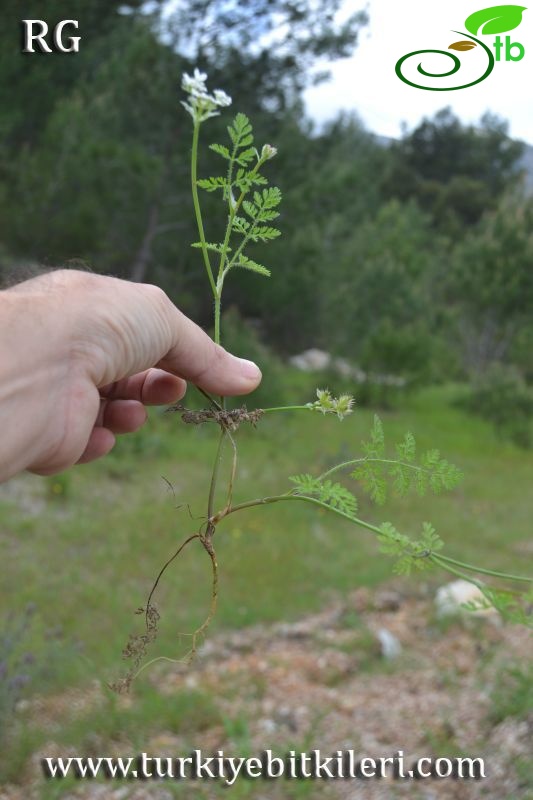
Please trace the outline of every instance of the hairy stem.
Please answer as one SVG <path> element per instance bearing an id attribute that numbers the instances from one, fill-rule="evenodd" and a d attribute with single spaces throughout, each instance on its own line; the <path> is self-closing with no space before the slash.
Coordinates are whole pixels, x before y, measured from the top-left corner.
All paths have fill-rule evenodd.
<path id="1" fill-rule="evenodd" d="M 193 130 L 193 135 L 191 161 L 191 181 L 192 195 L 195 214 L 201 245 L 205 267 L 215 300 L 217 295 L 217 290 L 210 262 L 209 255 L 206 245 L 206 241 L 201 212 L 198 194 L 197 179 L 197 169 L 198 147 L 200 123 L 195 120 Z"/>

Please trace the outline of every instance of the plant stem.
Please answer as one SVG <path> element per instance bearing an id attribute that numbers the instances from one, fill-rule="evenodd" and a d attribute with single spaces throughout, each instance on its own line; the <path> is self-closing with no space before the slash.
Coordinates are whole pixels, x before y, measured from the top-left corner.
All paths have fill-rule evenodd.
<path id="1" fill-rule="evenodd" d="M 218 475 L 222 454 L 222 452 L 225 436 L 225 432 L 223 429 L 220 436 L 213 467 L 209 493 L 207 517 L 210 521 L 213 515 L 215 494 Z"/>
<path id="2" fill-rule="evenodd" d="M 309 411 L 313 410 L 309 406 L 305 405 L 293 405 L 291 406 L 287 406 L 273 407 L 262 409 L 263 413 L 270 413 L 283 411 L 287 411 L 304 410 Z"/>
<path id="3" fill-rule="evenodd" d="M 229 509 L 218 518 L 221 519 L 230 514 L 243 509 L 288 500 L 298 500 L 311 503 L 343 517 L 349 521 L 367 529 L 376 534 L 383 535 L 383 531 L 380 528 L 348 514 L 325 503 L 315 498 L 305 496 L 291 493 L 257 499 L 239 504 Z"/>
<path id="4" fill-rule="evenodd" d="M 231 268 L 247 242 L 249 237 L 245 237 L 231 259 L 227 259 L 227 249 L 231 234 L 233 219 L 237 214 L 248 190 L 244 188 L 233 206 L 229 197 L 228 199 L 229 213 L 227 229 L 222 251 L 219 272 L 219 276 L 223 280 L 225 275 Z M 259 160 L 251 171 L 250 176 L 257 174 L 262 165 L 264 164 L 266 159 Z M 226 258 L 228 262 L 227 266 L 224 270 L 224 261 Z M 229 186 L 227 191 L 231 192 L 231 186 Z"/>
<path id="5" fill-rule="evenodd" d="M 214 318 L 214 340 L 216 344 L 220 344 L 221 336 L 220 324 L 221 310 L 221 288 L 219 292 L 219 290 L 215 289 Z"/>
<path id="6" fill-rule="evenodd" d="M 363 457 L 357 459 L 349 460 L 340 464 L 336 465 L 325 472 L 318 476 L 318 480 L 322 480 L 330 475 L 347 467 L 362 463 L 372 463 L 397 464 L 410 469 L 421 472 L 428 472 L 430 471 L 422 467 L 395 459 L 388 459 L 372 457 Z"/>
<path id="7" fill-rule="evenodd" d="M 219 268 L 216 285 L 213 290 L 215 301 L 215 333 L 214 338 L 216 343 L 220 345 L 220 324 L 221 300 L 225 276 L 244 247 L 248 238 L 244 237 L 243 241 L 230 261 L 227 254 L 232 231 L 233 221 L 247 192 L 243 190 L 235 204 L 232 204 L 231 197 L 231 176 L 236 152 L 236 148 L 234 148 L 228 171 L 228 185 L 227 189 L 228 193 L 228 220 L 222 248 Z M 256 173 L 264 162 L 264 159 L 258 162 L 252 171 L 252 175 Z"/>
<path id="8" fill-rule="evenodd" d="M 219 519 L 234 512 L 248 508 L 288 500 L 299 500 L 313 504 L 332 512 L 343 518 L 378 535 L 383 535 L 383 531 L 378 527 L 335 508 L 315 498 L 291 493 L 257 499 L 239 504 L 227 510 Z M 483 584 L 455 568 L 460 567 L 467 570 L 505 579 L 532 582 L 533 579 L 522 576 L 476 567 L 441 554 L 430 553 L 429 558 L 435 564 L 455 575 L 474 584 L 481 589 Z"/>
<path id="9" fill-rule="evenodd" d="M 521 581 L 532 583 L 533 582 L 533 578 L 489 569 L 480 567 L 463 562 L 457 560 L 448 556 L 439 553 L 438 556 L 439 560 L 446 562 L 470 571 L 508 580 Z"/>
<path id="10" fill-rule="evenodd" d="M 206 242 L 199 200 L 197 182 L 197 169 L 198 147 L 200 123 L 195 120 L 193 130 L 193 135 L 191 161 L 191 183 L 193 202 L 196 219 L 201 245 L 206 270 L 213 294 L 216 300 L 217 290 L 206 245 Z"/>
<path id="11" fill-rule="evenodd" d="M 484 586 L 481 582 L 467 575 L 461 571 L 453 567 L 449 564 L 444 563 L 441 559 L 442 557 L 433 553 L 428 557 L 434 564 L 456 576 L 474 585 L 485 595 Z"/>

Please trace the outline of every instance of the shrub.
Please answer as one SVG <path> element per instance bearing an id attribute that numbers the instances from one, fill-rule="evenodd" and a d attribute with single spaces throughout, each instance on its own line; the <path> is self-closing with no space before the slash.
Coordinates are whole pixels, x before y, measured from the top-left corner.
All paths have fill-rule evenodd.
<path id="1" fill-rule="evenodd" d="M 493 423 L 499 435 L 512 441 L 522 447 L 531 447 L 533 440 L 532 422 L 533 418 L 533 392 L 528 386 L 518 370 L 514 367 L 501 364 L 494 364 L 481 379 L 474 383 L 468 395 L 460 403 L 470 411 Z"/>

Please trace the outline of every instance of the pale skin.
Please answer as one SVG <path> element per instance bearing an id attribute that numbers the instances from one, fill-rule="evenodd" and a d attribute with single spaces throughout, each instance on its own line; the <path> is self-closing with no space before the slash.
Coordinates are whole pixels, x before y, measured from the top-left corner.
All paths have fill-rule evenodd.
<path id="1" fill-rule="evenodd" d="M 261 381 L 260 369 L 252 362 L 235 357 L 213 342 L 205 332 L 183 314 L 158 287 L 75 270 L 56 270 L 0 292 L 0 429 L 3 435 L 0 450 L 0 482 L 24 470 L 46 476 L 105 456 L 114 447 L 116 434 L 135 433 L 147 420 L 146 406 L 172 404 L 183 397 L 188 381 L 214 395 L 241 395 L 252 391 Z"/>

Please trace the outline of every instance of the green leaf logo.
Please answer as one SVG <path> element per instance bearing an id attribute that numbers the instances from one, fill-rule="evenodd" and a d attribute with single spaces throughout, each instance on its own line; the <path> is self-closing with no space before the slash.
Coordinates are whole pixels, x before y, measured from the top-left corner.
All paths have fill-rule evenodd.
<path id="1" fill-rule="evenodd" d="M 519 26 L 522 20 L 522 13 L 527 7 L 512 5 L 500 5 L 480 10 L 472 14 L 466 19 L 465 24 L 468 31 L 474 35 L 483 34 L 487 35 L 503 33 L 514 29 Z"/>

